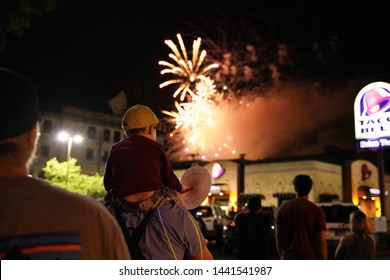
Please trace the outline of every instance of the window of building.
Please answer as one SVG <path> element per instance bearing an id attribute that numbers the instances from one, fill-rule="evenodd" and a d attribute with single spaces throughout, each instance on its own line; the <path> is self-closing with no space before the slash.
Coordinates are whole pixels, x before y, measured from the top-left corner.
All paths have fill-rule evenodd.
<path id="1" fill-rule="evenodd" d="M 40 150 L 40 155 L 41 157 L 48 158 L 50 153 L 50 146 L 46 145 L 41 145 Z"/>
<path id="2" fill-rule="evenodd" d="M 102 158 L 102 162 L 106 162 L 107 161 L 109 152 L 108 151 L 104 151 Z"/>
<path id="3" fill-rule="evenodd" d="M 52 131 L 52 121 L 50 120 L 44 120 L 42 126 L 42 132 L 49 133 Z"/>
<path id="4" fill-rule="evenodd" d="M 284 192 L 286 193 L 274 193 L 273 196 L 274 198 L 275 196 L 278 200 L 278 207 L 283 203 L 296 197 L 296 193 L 288 192 Z"/>
<path id="5" fill-rule="evenodd" d="M 91 139 L 95 139 L 96 131 L 96 127 L 92 126 L 89 126 L 88 129 L 88 138 Z"/>
<path id="6" fill-rule="evenodd" d="M 114 134 L 114 142 L 119 142 L 121 139 L 121 132 L 119 131 L 115 131 Z"/>
<path id="7" fill-rule="evenodd" d="M 87 148 L 86 151 L 86 160 L 92 160 L 94 157 L 94 149 L 90 148 Z"/>
<path id="8" fill-rule="evenodd" d="M 104 129 L 103 132 L 103 141 L 110 141 L 110 130 L 108 129 Z"/>

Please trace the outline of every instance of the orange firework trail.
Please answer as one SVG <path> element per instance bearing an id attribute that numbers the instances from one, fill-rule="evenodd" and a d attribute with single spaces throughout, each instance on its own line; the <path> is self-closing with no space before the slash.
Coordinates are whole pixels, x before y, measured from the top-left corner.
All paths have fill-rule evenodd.
<path id="1" fill-rule="evenodd" d="M 160 74 L 172 74 L 173 78 L 161 84 L 161 88 L 170 85 L 179 85 L 173 95 L 175 99 L 175 111 L 162 111 L 175 126 L 175 130 L 170 134 L 169 141 L 173 147 L 167 151 L 173 161 L 187 160 L 195 155 L 200 159 L 208 161 L 219 159 L 237 159 L 239 154 L 245 154 L 246 159 L 260 159 L 270 157 L 286 156 L 318 153 L 323 151 L 324 145 L 343 147 L 347 148 L 354 145 L 353 140 L 347 129 L 340 129 L 351 114 L 355 95 L 359 88 L 359 84 L 356 80 L 344 84 L 340 88 L 330 91 L 315 84 L 299 83 L 276 86 L 260 93 L 247 91 L 238 98 L 232 95 L 226 96 L 216 89 L 215 82 L 211 77 L 211 70 L 216 68 L 216 63 L 204 67 L 202 64 L 206 55 L 206 51 L 200 51 L 201 40 L 197 39 L 193 44 L 192 59 L 189 58 L 181 36 L 177 35 L 181 51 L 169 40 L 165 42 L 174 52 L 168 56 L 175 62 L 160 61 L 159 64 L 166 67 Z"/>

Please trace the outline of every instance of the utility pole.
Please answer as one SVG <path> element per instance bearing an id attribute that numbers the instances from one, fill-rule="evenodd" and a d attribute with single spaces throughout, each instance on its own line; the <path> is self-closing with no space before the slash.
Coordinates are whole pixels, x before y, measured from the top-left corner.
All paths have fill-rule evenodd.
<path id="1" fill-rule="evenodd" d="M 386 215 L 386 209 L 385 192 L 384 173 L 384 166 L 383 153 L 383 149 L 379 149 L 377 152 L 377 163 L 378 173 L 379 187 L 379 191 L 381 210 L 381 217 L 387 216 Z"/>
<path id="2" fill-rule="evenodd" d="M 102 135 L 100 132 L 98 135 L 98 144 L 97 161 L 97 171 L 99 175 L 100 173 L 101 163 L 102 157 L 101 152 L 102 154 Z"/>
<path id="3" fill-rule="evenodd" d="M 245 187 L 245 154 L 240 154 L 240 157 L 238 165 L 237 184 L 237 194 L 244 193 Z"/>

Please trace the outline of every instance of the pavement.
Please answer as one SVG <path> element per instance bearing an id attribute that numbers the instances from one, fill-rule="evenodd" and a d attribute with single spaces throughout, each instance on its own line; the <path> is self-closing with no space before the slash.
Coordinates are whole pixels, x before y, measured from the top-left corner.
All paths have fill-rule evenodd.
<path id="1" fill-rule="evenodd" d="M 219 246 L 218 246 L 213 242 L 208 242 L 208 247 L 212 254 L 215 260 L 237 260 L 237 253 L 235 249 L 231 252 L 226 252 L 223 247 Z M 390 250 L 378 250 L 376 254 L 376 260 L 390 260 Z"/>
<path id="2" fill-rule="evenodd" d="M 377 251 L 376 258 L 378 260 L 390 260 L 390 250 L 386 250 L 382 251 Z"/>

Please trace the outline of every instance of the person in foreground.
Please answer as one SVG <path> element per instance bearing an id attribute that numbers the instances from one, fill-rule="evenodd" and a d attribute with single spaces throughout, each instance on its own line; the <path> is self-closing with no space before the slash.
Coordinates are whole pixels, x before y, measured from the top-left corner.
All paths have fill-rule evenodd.
<path id="1" fill-rule="evenodd" d="M 104 179 L 104 183 L 107 194 L 105 198 L 105 205 L 117 219 L 120 224 L 133 259 L 155 260 L 170 259 L 213 259 L 200 230 L 192 215 L 183 205 L 179 203 L 182 186 L 168 160 L 163 146 L 157 142 L 157 130 L 160 125 L 159 120 L 151 109 L 144 105 L 137 104 L 131 107 L 125 112 L 122 122 L 122 128 L 126 137 L 112 146 L 106 164 Z"/>
<path id="2" fill-rule="evenodd" d="M 375 259 L 376 249 L 376 245 L 375 241 L 369 234 L 369 227 L 366 215 L 360 210 L 355 210 L 350 215 L 350 227 L 351 233 L 347 235 L 342 237 L 335 252 L 335 259 L 344 260 L 371 260 Z"/>
<path id="3" fill-rule="evenodd" d="M 313 183 L 311 177 L 305 174 L 300 174 L 294 177 L 293 184 L 297 197 L 282 204 L 277 211 L 276 222 L 276 238 L 280 259 L 285 260 L 314 260 L 318 259 L 323 260 L 327 260 L 326 227 L 326 220 L 324 212 L 319 206 L 308 200 L 308 196 L 312 188 Z"/>
<path id="4" fill-rule="evenodd" d="M 147 211 L 162 205 L 172 200 L 176 200 L 182 190 L 182 186 L 173 169 L 169 162 L 163 146 L 157 142 L 157 129 L 162 126 L 154 112 L 149 107 L 138 104 L 129 108 L 123 116 L 122 125 L 123 132 L 126 137 L 113 145 L 110 150 L 106 164 L 104 178 L 104 185 L 107 192 L 106 201 L 114 203 L 123 208 L 132 207 L 126 202 L 137 203 L 140 209 Z"/>
<path id="5" fill-rule="evenodd" d="M 38 118 L 39 113 L 37 96 L 35 88 L 27 78 L 11 70 L 4 68 L 0 68 L 0 91 L 2 98 L 0 112 L 0 181 L 0 259 L 13 259 L 68 260 L 72 259 L 97 260 L 107 260 L 111 259 L 124 260 L 131 259 L 124 237 L 118 224 L 106 208 L 93 198 L 70 192 L 29 175 L 29 167 L 34 158 L 40 132 Z"/>

